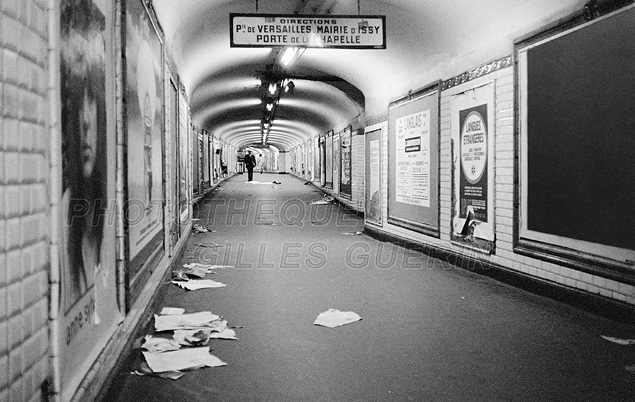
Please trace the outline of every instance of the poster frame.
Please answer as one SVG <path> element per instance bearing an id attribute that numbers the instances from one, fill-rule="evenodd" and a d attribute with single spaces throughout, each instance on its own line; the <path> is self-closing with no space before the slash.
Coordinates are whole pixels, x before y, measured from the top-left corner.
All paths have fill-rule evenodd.
<path id="1" fill-rule="evenodd" d="M 352 126 L 349 126 L 344 129 L 340 135 L 340 183 L 339 187 L 341 196 L 346 199 L 351 200 L 352 198 L 352 151 L 353 141 Z M 345 163 L 348 163 L 348 182 L 344 184 L 344 181 Z M 348 139 L 348 152 L 344 153 L 345 143 L 344 139 Z"/>
<path id="2" fill-rule="evenodd" d="M 440 134 L 441 120 L 440 116 L 441 110 L 441 81 L 438 80 L 391 102 L 389 106 L 389 112 L 387 134 L 388 138 L 387 177 L 388 184 L 387 193 L 387 223 L 436 238 L 440 238 L 440 188 L 441 184 L 440 175 L 440 150 L 441 138 Z M 435 111 L 430 114 L 430 120 L 436 126 L 436 130 L 430 130 L 430 156 L 435 155 L 437 164 L 430 163 L 430 188 L 431 194 L 429 208 L 431 216 L 428 222 L 412 219 L 397 215 L 397 208 L 391 204 L 393 194 L 392 187 L 397 184 L 392 183 L 396 178 L 392 161 L 397 155 L 391 156 L 392 145 L 396 145 L 393 130 L 396 118 L 395 111 L 400 108 L 434 95 L 436 93 Z M 434 137 L 437 145 L 436 150 L 432 147 Z M 421 213 L 414 213 L 415 217 Z M 433 206 L 432 201 L 437 201 Z M 433 180 L 436 180 L 436 187 Z"/>
<path id="3" fill-rule="evenodd" d="M 383 227 L 383 221 L 384 197 L 385 193 L 384 189 L 385 181 L 383 177 L 385 170 L 383 157 L 385 133 L 387 130 L 387 122 L 383 122 L 365 128 L 364 136 L 365 146 L 365 158 L 366 162 L 364 171 L 365 175 L 364 179 L 365 187 L 364 193 L 365 199 L 365 222 L 379 227 Z M 370 142 L 378 141 L 377 173 L 378 175 L 378 208 L 379 212 L 377 220 L 369 214 L 368 210 L 371 204 L 372 194 L 370 194 L 373 178 L 371 174 L 372 169 L 371 165 L 372 161 L 370 154 L 372 149 Z M 378 140 L 370 140 L 370 136 L 378 131 Z"/>
<path id="4" fill-rule="evenodd" d="M 126 250 L 128 265 L 126 275 L 126 312 L 130 311 L 130 309 L 150 275 L 153 267 L 157 265 L 160 259 L 164 255 L 165 209 L 165 183 L 162 178 L 160 192 L 162 200 L 158 221 L 160 229 L 134 256 L 129 248 L 131 243 L 130 220 L 126 217 L 124 231 L 126 239 Z M 142 5 L 150 26 L 149 32 L 158 41 L 160 49 L 158 57 L 161 70 L 159 76 L 162 82 L 159 86 L 161 94 L 160 99 L 161 104 L 157 106 L 164 114 L 165 106 L 165 97 L 163 81 L 165 74 L 165 49 L 162 30 L 158 25 L 154 14 L 145 1 L 137 0 Z M 126 201 L 125 209 L 127 214 L 129 198 L 129 171 L 128 160 L 129 134 L 128 119 L 123 124 L 125 145 L 123 158 L 124 180 L 124 197 Z M 161 176 L 165 177 L 165 139 L 164 135 L 165 129 L 165 122 L 161 117 L 160 121 L 161 157 Z M 123 41 L 125 49 L 129 48 L 127 42 L 129 35 L 127 28 L 128 4 L 135 0 L 127 0 L 125 4 L 126 12 L 122 13 Z M 123 70 L 124 96 L 126 96 L 128 82 L 127 73 L 128 61 L 125 57 Z"/>

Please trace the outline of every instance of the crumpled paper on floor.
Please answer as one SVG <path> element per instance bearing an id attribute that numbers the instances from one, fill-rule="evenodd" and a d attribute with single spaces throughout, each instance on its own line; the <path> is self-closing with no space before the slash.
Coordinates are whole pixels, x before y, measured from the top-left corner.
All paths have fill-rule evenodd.
<path id="1" fill-rule="evenodd" d="M 155 330 L 158 332 L 170 330 L 185 329 L 198 329 L 209 328 L 222 331 L 227 327 L 227 323 L 220 316 L 213 314 L 209 311 L 204 311 L 195 313 L 176 315 L 165 315 L 167 316 L 154 315 L 155 323 L 154 321 Z"/>
<path id="2" fill-rule="evenodd" d="M 178 371 L 169 371 L 157 373 L 152 372 L 152 371 L 149 367 L 146 362 L 141 362 L 139 369 L 131 372 L 133 374 L 140 376 L 151 376 L 163 378 L 167 379 L 176 380 L 184 376 L 185 373 Z"/>
<path id="3" fill-rule="evenodd" d="M 354 322 L 361 320 L 361 317 L 355 313 L 351 311 L 347 312 L 343 312 L 336 309 L 331 308 L 327 311 L 319 314 L 314 324 L 331 328 L 333 328 Z"/>
<path id="4" fill-rule="evenodd" d="M 152 337 L 150 334 L 144 337 L 144 342 L 141 346 L 141 348 L 153 353 L 160 353 L 168 351 L 172 351 L 180 349 L 181 345 L 177 342 L 173 340 L 164 338 L 156 337 Z"/>
<path id="5" fill-rule="evenodd" d="M 635 343 L 635 339 L 624 339 L 602 335 L 601 337 L 606 340 L 615 343 L 622 345 L 634 345 Z"/>
<path id="6" fill-rule="evenodd" d="M 175 330 L 173 336 L 174 341 L 180 345 L 187 346 L 203 346 L 208 344 L 212 330 L 209 327 L 204 329 L 182 330 Z"/>
<path id="7" fill-rule="evenodd" d="M 193 224 L 192 231 L 195 233 L 205 233 L 209 232 L 209 229 L 206 227 L 201 226 L 203 225 L 197 224 Z"/>
<path id="8" fill-rule="evenodd" d="M 143 352 L 146 361 L 151 370 L 155 373 L 184 370 L 202 366 L 213 367 L 225 366 L 227 364 L 215 356 L 209 353 L 209 347 L 200 347 L 194 348 L 182 349 L 175 351 L 160 353 Z"/>
<path id="9" fill-rule="evenodd" d="M 325 195 L 322 199 L 310 202 L 311 205 L 317 205 L 330 204 L 334 202 L 335 201 L 334 197 L 333 197 L 329 195 Z"/>
<path id="10" fill-rule="evenodd" d="M 163 307 L 160 313 L 160 315 L 180 315 L 184 313 L 186 309 L 182 308 L 168 307 Z"/>
<path id="11" fill-rule="evenodd" d="M 234 330 L 227 328 L 225 330 L 218 332 L 213 332 L 210 334 L 210 338 L 213 339 L 237 340 L 236 334 Z"/>
<path id="12" fill-rule="evenodd" d="M 183 265 L 183 267 L 188 268 L 197 268 L 206 269 L 206 273 L 211 273 L 213 269 L 230 268 L 234 268 L 234 266 L 226 265 L 212 265 L 208 264 L 192 263 L 188 263 Z"/>
<path id="13" fill-rule="evenodd" d="M 214 288 L 225 287 L 226 285 L 222 283 L 207 279 L 202 279 L 200 280 L 191 280 L 187 281 L 179 280 L 173 280 L 172 283 L 184 289 L 189 290 L 197 290 L 207 288 Z"/>

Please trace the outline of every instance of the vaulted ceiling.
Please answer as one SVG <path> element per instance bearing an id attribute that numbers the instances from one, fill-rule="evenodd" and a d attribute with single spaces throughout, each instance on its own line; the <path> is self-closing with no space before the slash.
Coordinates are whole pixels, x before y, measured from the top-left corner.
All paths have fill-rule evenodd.
<path id="1" fill-rule="evenodd" d="M 449 78 L 484 63 L 513 53 L 513 40 L 582 8 L 586 1 L 579 0 L 230 0 L 151 0 L 164 33 L 166 48 L 174 61 L 180 78 L 188 93 L 194 125 L 239 148 L 260 142 L 263 113 L 261 77 L 267 71 L 294 81 L 294 90 L 281 96 L 267 143 L 282 149 L 289 149 L 331 129 L 338 131 L 355 122 L 363 123 L 386 115 L 390 101 L 435 81 Z M 307 49 L 289 68 L 282 68 L 278 62 L 280 48 L 242 48 L 230 46 L 230 13 L 255 14 L 386 15 L 386 49 Z"/>

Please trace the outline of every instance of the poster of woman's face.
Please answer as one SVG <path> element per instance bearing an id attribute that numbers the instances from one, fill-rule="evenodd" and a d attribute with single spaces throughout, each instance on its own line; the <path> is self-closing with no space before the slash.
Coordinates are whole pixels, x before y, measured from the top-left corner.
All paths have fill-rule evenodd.
<path id="1" fill-rule="evenodd" d="M 142 1 L 138 0 L 127 0 L 126 5 L 126 29 L 125 33 L 126 59 L 126 87 L 125 92 L 126 104 L 127 160 L 128 191 L 127 210 L 130 256 L 131 260 L 151 242 L 162 229 L 162 209 L 163 192 L 162 169 L 163 164 L 162 125 L 163 73 L 162 44 Z"/>
<path id="2" fill-rule="evenodd" d="M 61 305 L 65 312 L 69 311 L 78 300 L 92 289 L 96 270 L 100 269 L 104 222 L 104 209 L 107 204 L 106 149 L 105 52 L 105 16 L 90 0 L 62 0 L 61 5 L 61 51 L 60 68 L 61 88 L 62 184 L 62 239 L 60 247 L 61 276 L 62 280 Z"/>

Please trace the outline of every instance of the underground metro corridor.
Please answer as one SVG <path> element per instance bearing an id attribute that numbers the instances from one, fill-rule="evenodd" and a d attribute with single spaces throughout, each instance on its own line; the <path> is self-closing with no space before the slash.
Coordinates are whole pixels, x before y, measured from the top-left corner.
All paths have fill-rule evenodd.
<path id="1" fill-rule="evenodd" d="M 0 402 L 206 401 L 635 401 L 635 229 L 634 110 L 635 0 L 29 0 L 1 0 L 0 17 Z"/>

